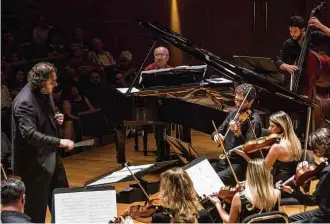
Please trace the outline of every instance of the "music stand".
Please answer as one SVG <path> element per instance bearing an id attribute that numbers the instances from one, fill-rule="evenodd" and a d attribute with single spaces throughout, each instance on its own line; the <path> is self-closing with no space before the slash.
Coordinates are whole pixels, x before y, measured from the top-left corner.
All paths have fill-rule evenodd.
<path id="1" fill-rule="evenodd" d="M 141 76 L 139 82 L 140 85 L 147 89 L 158 88 L 172 87 L 185 85 L 189 85 L 202 82 L 203 79 L 207 70 L 207 65 L 201 65 L 199 66 L 182 66 L 171 68 L 160 69 L 141 72 Z"/>
<path id="2" fill-rule="evenodd" d="M 179 139 L 175 138 L 171 136 L 165 135 L 165 140 L 172 146 L 171 149 L 172 149 L 176 152 L 180 159 L 184 164 L 186 164 L 190 162 L 199 157 L 198 153 L 196 151 L 192 146 L 190 143 L 187 143 Z"/>
<path id="3" fill-rule="evenodd" d="M 283 83 L 285 78 L 284 79 L 284 74 L 281 73 L 278 68 L 273 61 L 269 58 L 261 57 L 241 56 L 233 55 L 233 59 L 236 65 L 252 70 L 258 74 L 262 74 L 265 79 L 272 82 L 279 83 Z"/>
<path id="4" fill-rule="evenodd" d="M 130 170 L 133 172 L 135 177 L 139 180 L 141 184 L 149 195 L 156 193 L 159 189 L 159 181 L 155 182 L 149 182 L 141 178 L 146 175 L 151 173 L 160 172 L 170 167 L 179 165 L 179 160 L 170 160 L 172 161 L 157 162 L 153 164 L 149 164 L 137 166 L 129 166 Z M 115 183 L 121 182 L 130 181 L 134 180 L 133 176 L 129 172 L 126 167 L 124 168 L 117 168 L 90 180 L 86 181 L 84 187 L 104 186 L 108 186 Z M 138 184 L 130 184 L 129 187 L 120 192 L 117 193 L 117 203 L 132 203 L 136 201 L 142 201 L 147 200 L 145 196 Z"/>

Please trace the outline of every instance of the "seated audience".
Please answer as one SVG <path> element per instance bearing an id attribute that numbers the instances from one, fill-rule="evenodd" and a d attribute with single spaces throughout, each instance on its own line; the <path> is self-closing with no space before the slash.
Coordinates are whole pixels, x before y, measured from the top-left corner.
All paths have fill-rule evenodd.
<path id="1" fill-rule="evenodd" d="M 1 223 L 30 223 L 31 218 L 24 213 L 24 209 L 26 189 L 24 184 L 21 180 L 10 178 L 1 182 Z"/>

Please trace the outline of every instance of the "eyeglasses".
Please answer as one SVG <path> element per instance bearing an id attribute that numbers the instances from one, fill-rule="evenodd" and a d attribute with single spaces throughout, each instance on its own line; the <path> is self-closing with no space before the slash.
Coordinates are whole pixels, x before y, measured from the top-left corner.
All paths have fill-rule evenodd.
<path id="1" fill-rule="evenodd" d="M 164 58 L 168 56 L 168 54 L 158 53 L 160 54 L 155 54 L 154 57 L 157 58 Z"/>

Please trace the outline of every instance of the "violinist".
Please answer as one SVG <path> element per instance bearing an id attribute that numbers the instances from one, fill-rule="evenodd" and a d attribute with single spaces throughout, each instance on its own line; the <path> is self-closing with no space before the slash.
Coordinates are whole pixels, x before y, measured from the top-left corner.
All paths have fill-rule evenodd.
<path id="1" fill-rule="evenodd" d="M 280 186 L 283 190 L 291 194 L 300 201 L 299 202 L 305 205 L 319 205 L 317 209 L 291 216 L 290 219 L 291 222 L 317 223 L 330 223 L 330 192 L 329 188 L 330 184 L 330 167 L 328 164 L 318 175 L 319 180 L 315 191 L 313 195 L 309 195 L 301 192 L 299 187 L 295 187 L 293 190 L 290 186 Z M 312 148 L 316 148 L 328 155 L 330 154 L 330 130 L 325 128 L 321 128 L 315 132 L 310 135 L 309 139 L 309 143 Z"/>
<path id="2" fill-rule="evenodd" d="M 225 223 L 236 223 L 241 221 L 248 216 L 255 214 L 266 212 L 275 211 L 279 211 L 280 199 L 280 191 L 273 188 L 273 177 L 271 174 L 270 170 L 266 165 L 263 159 L 254 159 L 249 161 L 247 168 L 246 176 L 245 189 L 241 191 L 236 193 L 233 199 L 230 210 L 229 215 L 222 207 L 220 201 L 217 197 L 210 197 L 211 202 L 214 204 L 218 211 L 220 216 Z"/>
<path id="3" fill-rule="evenodd" d="M 170 169 L 160 175 L 160 190 L 159 195 L 161 203 L 163 207 L 153 215 L 151 223 L 171 223 L 171 217 L 174 217 L 178 214 L 194 214 L 200 223 L 208 223 L 213 222 L 205 209 L 199 210 L 199 204 L 195 190 L 192 182 L 186 171 L 181 168 L 177 167 L 176 168 Z"/>
<path id="4" fill-rule="evenodd" d="M 258 113 L 253 109 L 252 110 L 252 105 L 256 96 L 256 89 L 250 84 L 245 83 L 238 86 L 235 90 L 235 106 L 239 109 L 246 96 L 246 100 L 242 106 L 240 113 L 249 113 L 248 119 L 244 122 L 240 124 L 232 119 L 236 116 L 236 111 L 229 114 L 225 120 L 218 129 L 218 135 L 215 131 L 212 135 L 212 139 L 217 143 L 221 143 L 219 142 L 222 141 L 226 150 L 232 149 L 238 146 L 243 144 L 247 141 L 260 137 L 262 127 L 261 120 Z M 232 172 L 228 165 L 227 161 L 220 160 L 212 165 L 218 174 L 225 185 L 235 185 L 236 183 Z M 242 181 L 245 179 L 245 175 L 246 169 L 247 164 L 245 160 L 239 156 L 233 153 L 233 157 L 231 157 L 232 166 L 239 180 Z M 230 129 L 225 139 L 223 139 L 226 132 L 229 127 Z M 250 94 L 247 96 L 248 92 Z"/>
<path id="5" fill-rule="evenodd" d="M 285 181 L 295 174 L 296 168 L 301 155 L 301 144 L 294 131 L 291 119 L 287 113 L 280 111 L 271 115 L 269 119 L 269 129 L 272 134 L 276 133 L 281 135 L 279 142 L 272 145 L 265 159 L 265 163 L 268 168 L 273 168 L 273 173 L 275 182 L 281 180 Z M 236 153 L 240 155 L 249 160 L 250 159 L 246 153 L 241 150 L 236 150 Z"/>
<path id="6" fill-rule="evenodd" d="M 289 26 L 290 38 L 286 40 L 283 44 L 282 48 L 277 58 L 277 62 L 276 63 L 279 68 L 284 71 L 288 71 L 289 73 L 293 73 L 297 71 L 298 67 L 294 64 L 295 60 L 299 57 L 300 52 L 302 43 L 305 35 L 305 22 L 303 18 L 299 16 L 292 16 L 290 19 Z M 311 37 L 311 41 L 313 45 L 320 45 L 321 43 L 325 43 L 330 41 L 330 28 L 321 23 L 317 18 L 313 17 L 309 21 L 309 26 L 319 29 L 319 31 L 313 31 Z"/>

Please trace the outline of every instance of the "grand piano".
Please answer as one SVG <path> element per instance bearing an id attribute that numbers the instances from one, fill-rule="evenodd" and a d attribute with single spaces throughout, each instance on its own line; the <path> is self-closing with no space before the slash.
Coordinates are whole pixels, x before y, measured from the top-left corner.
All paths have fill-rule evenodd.
<path id="1" fill-rule="evenodd" d="M 209 134 L 213 133 L 212 119 L 219 125 L 223 122 L 229 112 L 233 110 L 234 102 L 234 83 L 251 83 L 257 90 L 257 98 L 253 106 L 262 113 L 267 114 L 282 110 L 288 113 L 306 113 L 309 107 L 316 107 L 311 101 L 296 94 L 276 84 L 269 81 L 264 74 L 260 74 L 248 69 L 223 60 L 219 57 L 208 51 L 195 45 L 194 43 L 175 32 L 163 26 L 156 23 L 139 21 L 138 25 L 142 28 L 155 35 L 157 39 L 173 45 L 197 59 L 198 59 L 205 65 L 214 69 L 223 78 L 217 79 L 207 79 L 203 76 L 195 77 L 196 70 L 201 69 L 201 66 L 185 66 L 163 71 L 159 71 L 158 75 L 150 73 L 151 78 L 146 86 L 141 79 L 149 73 L 138 73 L 129 89 L 118 91 L 115 104 L 120 116 L 117 121 L 122 121 L 125 126 L 133 126 L 152 122 L 157 123 L 167 123 L 182 124 L 199 131 Z M 188 82 L 167 82 L 163 81 L 172 77 L 185 70 L 187 72 L 191 71 L 191 76 Z M 162 81 L 156 82 L 157 78 Z"/>

